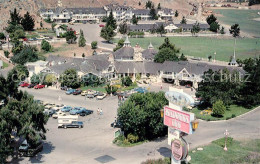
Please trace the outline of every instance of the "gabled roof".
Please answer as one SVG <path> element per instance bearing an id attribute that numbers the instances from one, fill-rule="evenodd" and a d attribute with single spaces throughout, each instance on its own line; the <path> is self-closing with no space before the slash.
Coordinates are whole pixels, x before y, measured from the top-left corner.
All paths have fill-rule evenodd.
<path id="1" fill-rule="evenodd" d="M 134 55 L 134 48 L 130 47 L 123 47 L 113 53 L 115 59 L 127 58 L 131 58 L 132 57 L 133 59 Z"/>
<path id="2" fill-rule="evenodd" d="M 132 11 L 135 15 L 150 15 L 150 10 L 148 9 L 136 9 Z"/>
<path id="3" fill-rule="evenodd" d="M 106 10 L 103 8 L 69 8 L 67 9 L 71 12 L 73 12 L 73 14 L 106 14 Z"/>
<path id="4" fill-rule="evenodd" d="M 142 52 L 142 57 L 147 60 L 153 60 L 155 55 L 159 52 L 158 51 L 154 49 L 147 49 Z"/>

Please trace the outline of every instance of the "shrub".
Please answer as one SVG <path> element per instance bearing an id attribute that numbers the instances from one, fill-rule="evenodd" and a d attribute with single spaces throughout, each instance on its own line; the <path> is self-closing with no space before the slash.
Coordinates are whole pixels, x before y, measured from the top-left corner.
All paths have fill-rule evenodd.
<path id="1" fill-rule="evenodd" d="M 42 40 L 41 45 L 41 49 L 46 52 L 49 52 L 51 49 L 51 45 L 49 44 L 50 43 L 45 40 Z"/>
<path id="2" fill-rule="evenodd" d="M 130 77 L 128 76 L 124 78 L 122 78 L 122 85 L 127 86 L 131 86 L 133 82 L 132 81 Z"/>
<path id="3" fill-rule="evenodd" d="M 8 58 L 10 53 L 10 52 L 5 50 L 4 53 L 5 57 Z"/>
<path id="4" fill-rule="evenodd" d="M 93 41 L 91 44 L 92 49 L 97 49 L 97 41 Z"/>
<path id="5" fill-rule="evenodd" d="M 234 118 L 237 116 L 234 114 L 233 113 L 231 117 Z"/>
<path id="6" fill-rule="evenodd" d="M 220 100 L 216 101 L 213 105 L 213 115 L 218 116 L 223 116 L 225 112 L 226 108 L 222 100 Z"/>
<path id="7" fill-rule="evenodd" d="M 136 143 L 137 141 L 138 143 L 139 137 L 132 134 L 128 134 L 127 136 L 127 140 L 131 143 Z"/>
<path id="8" fill-rule="evenodd" d="M 124 139 L 123 144 L 125 145 L 129 145 L 131 143 L 127 140 L 129 139 Z"/>

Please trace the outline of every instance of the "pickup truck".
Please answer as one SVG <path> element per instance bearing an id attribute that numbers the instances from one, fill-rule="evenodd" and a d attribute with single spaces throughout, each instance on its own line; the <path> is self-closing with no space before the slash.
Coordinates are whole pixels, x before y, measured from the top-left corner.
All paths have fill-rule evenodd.
<path id="1" fill-rule="evenodd" d="M 67 124 L 63 124 L 62 127 L 66 129 L 69 128 L 80 128 L 78 129 L 83 128 L 83 122 L 81 121 L 72 121 L 71 123 Z"/>

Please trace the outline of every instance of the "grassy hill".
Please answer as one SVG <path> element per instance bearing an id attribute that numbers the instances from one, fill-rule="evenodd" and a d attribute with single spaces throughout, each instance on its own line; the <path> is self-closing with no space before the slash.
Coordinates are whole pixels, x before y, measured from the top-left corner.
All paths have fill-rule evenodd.
<path id="1" fill-rule="evenodd" d="M 218 19 L 220 22 L 231 26 L 232 25 L 236 23 L 237 23 L 240 25 L 241 29 L 241 31 L 245 32 L 251 35 L 256 37 L 260 37 L 260 18 L 258 22 L 257 20 L 254 19 L 259 18 L 260 16 L 256 13 L 260 11 L 258 10 L 246 10 L 228 9 L 217 9 L 213 11 L 217 14 Z"/>

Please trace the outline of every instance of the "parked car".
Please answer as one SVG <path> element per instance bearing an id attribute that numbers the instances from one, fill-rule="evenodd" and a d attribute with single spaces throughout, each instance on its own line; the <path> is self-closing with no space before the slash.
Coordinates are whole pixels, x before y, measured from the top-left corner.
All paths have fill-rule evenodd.
<path id="1" fill-rule="evenodd" d="M 20 82 L 19 82 L 18 86 L 20 86 L 24 83 L 26 82 L 22 81 Z"/>
<path id="2" fill-rule="evenodd" d="M 100 24 L 99 27 L 104 27 L 104 25 L 102 24 Z"/>
<path id="3" fill-rule="evenodd" d="M 93 110 L 89 110 L 84 108 L 85 109 L 80 110 L 78 114 L 81 116 L 85 116 L 89 115 L 93 113 Z"/>
<path id="4" fill-rule="evenodd" d="M 116 122 L 111 123 L 111 127 L 116 128 L 121 128 L 121 123 L 118 121 L 114 121 Z"/>
<path id="5" fill-rule="evenodd" d="M 66 113 L 62 112 L 57 112 L 53 114 L 52 117 L 52 118 L 57 119 L 59 115 L 60 116 L 66 116 Z"/>
<path id="6" fill-rule="evenodd" d="M 61 112 L 68 112 L 73 109 L 71 108 L 73 107 L 68 106 L 64 106 L 61 110 Z"/>
<path id="7" fill-rule="evenodd" d="M 34 86 L 34 89 L 40 89 L 45 88 L 45 85 L 37 84 L 38 85 Z"/>
<path id="8" fill-rule="evenodd" d="M 25 82 L 20 85 L 22 87 L 27 87 L 31 84 Z"/>
<path id="9" fill-rule="evenodd" d="M 89 91 L 84 90 L 86 91 L 82 91 L 81 94 L 82 96 L 86 96 L 88 92 Z"/>
<path id="10" fill-rule="evenodd" d="M 51 116 L 57 112 L 53 109 L 51 109 L 44 112 L 44 113 L 50 117 L 53 117 Z"/>
<path id="11" fill-rule="evenodd" d="M 61 90 L 67 91 L 68 89 L 68 87 L 67 86 L 63 86 L 62 88 L 61 86 Z"/>
<path id="12" fill-rule="evenodd" d="M 103 100 L 106 96 L 107 95 L 101 92 L 97 95 L 96 99 L 99 100 Z"/>
<path id="13" fill-rule="evenodd" d="M 31 145 L 26 141 L 28 140 L 24 140 L 20 146 L 19 146 L 18 150 L 21 155 L 24 156 L 32 157 L 36 155 L 37 153 L 42 151 L 43 149 L 43 143 L 40 141 L 37 142 L 33 148 Z"/>
<path id="14" fill-rule="evenodd" d="M 79 114 L 78 113 L 81 109 L 81 107 L 74 107 L 71 111 L 70 109 L 70 114 L 73 115 Z"/>
<path id="15" fill-rule="evenodd" d="M 73 93 L 73 95 L 77 95 L 81 94 L 82 90 L 78 89 L 76 89 Z"/>
<path id="16" fill-rule="evenodd" d="M 83 128 L 83 126 L 84 126 L 82 121 L 73 121 L 69 124 L 65 124 L 61 126 L 66 129 L 67 128 Z"/>
<path id="17" fill-rule="evenodd" d="M 30 88 L 34 88 L 35 86 L 35 84 L 31 84 L 27 87 Z"/>
<path id="18" fill-rule="evenodd" d="M 146 93 L 148 91 L 144 88 L 140 87 L 138 88 L 136 88 L 133 90 L 139 93 Z"/>
<path id="19" fill-rule="evenodd" d="M 75 91 L 75 89 L 70 89 L 66 91 L 66 94 L 69 95 L 74 93 Z"/>

